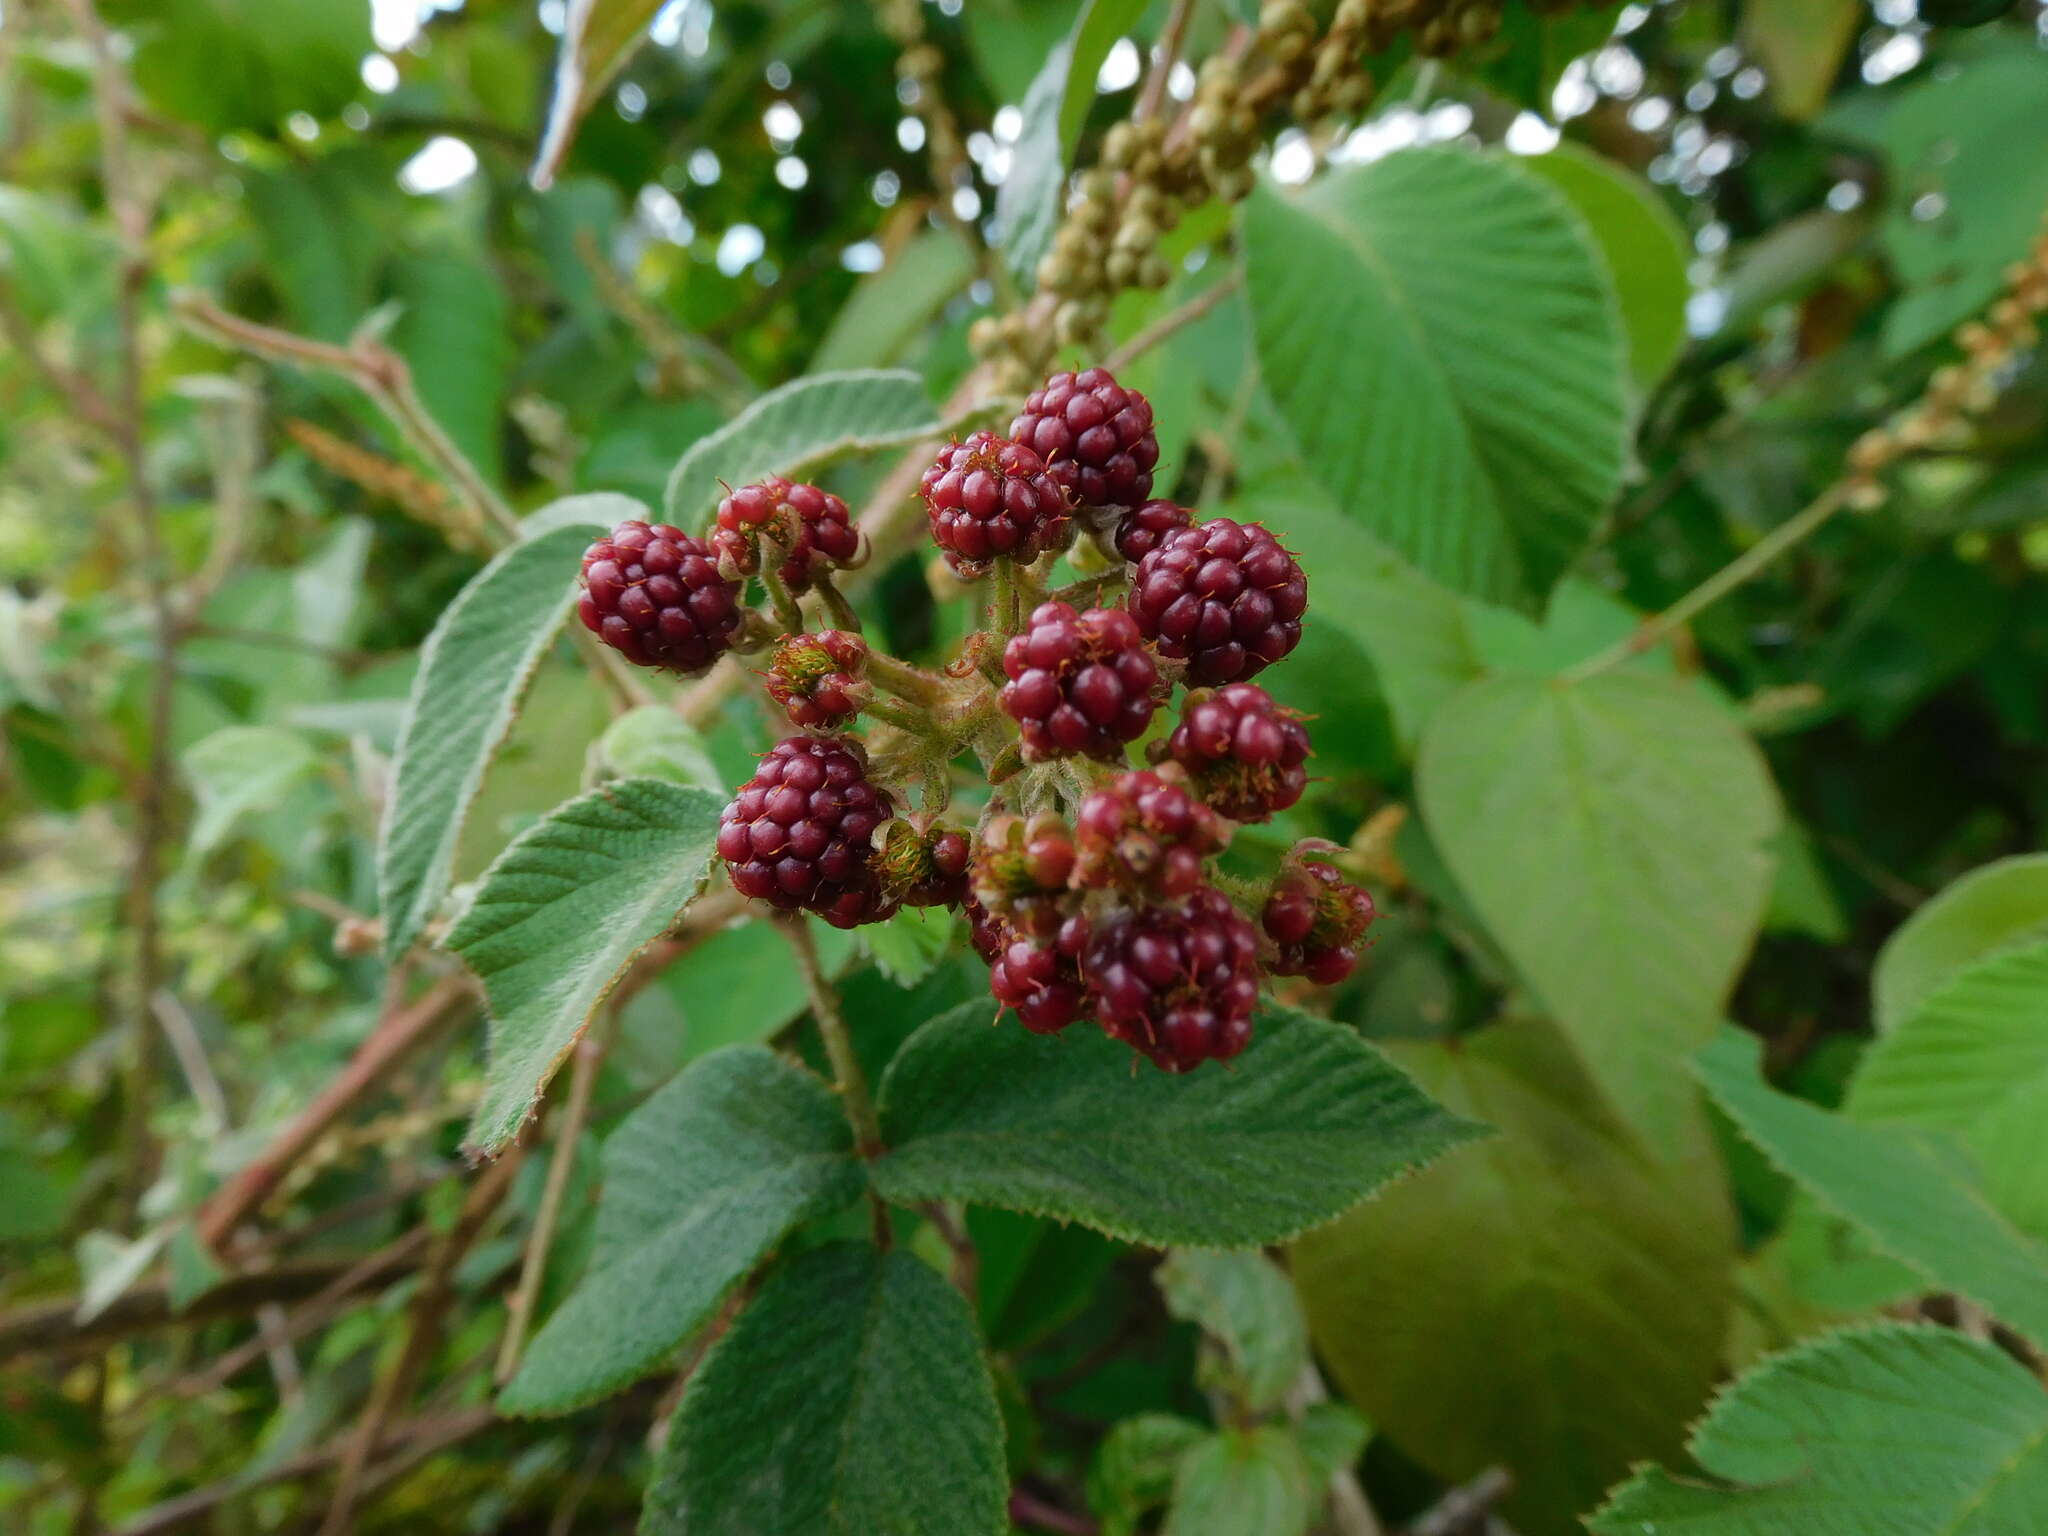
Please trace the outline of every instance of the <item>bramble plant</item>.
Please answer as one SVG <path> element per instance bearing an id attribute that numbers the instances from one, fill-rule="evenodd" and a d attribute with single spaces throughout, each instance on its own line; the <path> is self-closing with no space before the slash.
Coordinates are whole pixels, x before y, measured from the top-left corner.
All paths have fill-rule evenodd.
<path id="1" fill-rule="evenodd" d="M 637 1530 L 657 1536 L 2018 1536 L 2048 1530 L 2048 623 L 2048 177 L 2043 0 L 878 0 L 6 0 L 0 47 L 0 1528 L 27 1536 Z"/>

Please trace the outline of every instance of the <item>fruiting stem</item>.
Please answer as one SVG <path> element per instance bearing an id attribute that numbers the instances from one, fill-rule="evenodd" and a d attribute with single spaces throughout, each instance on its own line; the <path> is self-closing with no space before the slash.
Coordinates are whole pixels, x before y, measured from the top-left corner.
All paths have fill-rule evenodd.
<path id="1" fill-rule="evenodd" d="M 767 593 L 777 621 L 786 634 L 795 635 L 804 630 L 803 616 L 794 596 L 782 578 L 781 567 L 788 555 L 775 540 L 764 533 L 759 540 L 760 578 Z"/>
<path id="2" fill-rule="evenodd" d="M 847 1117 L 855 1135 L 857 1151 L 863 1158 L 872 1158 L 883 1149 L 879 1127 L 865 1075 L 852 1046 L 851 1038 L 833 986 L 823 972 L 810 932 L 802 916 L 778 913 L 776 920 L 792 949 Z"/>
<path id="3" fill-rule="evenodd" d="M 1646 651 L 1715 602 L 1765 569 L 1781 555 L 1824 525 L 1848 502 L 1848 481 L 1834 483 L 1804 509 L 1786 521 L 1666 609 L 1648 619 L 1625 638 L 1561 674 L 1562 682 L 1580 682 Z"/>
<path id="4" fill-rule="evenodd" d="M 887 699 L 871 698 L 861 706 L 863 713 L 921 738 L 938 739 L 941 734 L 939 727 L 929 714 L 919 712 Z"/>
<path id="5" fill-rule="evenodd" d="M 867 657 L 866 669 L 868 677 L 879 686 L 911 703 L 929 705 L 939 701 L 947 690 L 943 679 L 885 652 L 870 649 Z"/>
<path id="6" fill-rule="evenodd" d="M 855 634 L 863 633 L 862 621 L 844 594 L 838 590 L 829 572 L 820 572 L 814 579 L 814 588 L 839 629 Z"/>
<path id="7" fill-rule="evenodd" d="M 994 563 L 994 582 L 992 606 L 994 626 L 1003 637 L 1015 634 L 1021 626 L 1022 618 L 1018 570 L 1015 562 L 1007 558 L 998 558 Z"/>

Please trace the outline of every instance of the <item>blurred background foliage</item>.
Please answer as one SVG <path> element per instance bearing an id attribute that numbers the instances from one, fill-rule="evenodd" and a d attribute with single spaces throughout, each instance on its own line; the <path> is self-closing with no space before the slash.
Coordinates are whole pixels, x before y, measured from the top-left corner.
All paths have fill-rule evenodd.
<path id="1" fill-rule="evenodd" d="M 410 1274 L 322 1299 L 351 1261 L 452 1218 L 462 1199 L 461 1129 L 481 1071 L 473 1025 L 442 1035 L 301 1159 L 268 1207 L 260 1263 L 307 1276 L 255 1305 L 223 1305 L 191 1215 L 347 1062 L 390 1000 L 387 974 L 350 934 L 373 911 L 376 817 L 418 645 L 483 556 L 458 495 L 358 387 L 331 370 L 263 364 L 190 323 L 190 295 L 314 343 L 374 335 L 408 363 L 425 410 L 516 509 L 574 490 L 617 489 L 656 503 L 676 455 L 767 387 L 812 370 L 910 366 L 942 400 L 972 366 L 966 331 L 1001 295 L 981 234 L 1017 155 L 1024 91 L 1076 15 L 1073 0 L 944 0 L 921 11 L 964 158 L 935 168 L 921 93 L 877 7 L 849 0 L 675 0 L 589 114 L 547 191 L 531 186 L 565 8 L 559 0 L 103 0 L 137 90 L 126 120 L 134 173 L 156 204 L 133 314 L 164 564 L 196 602 L 170 680 L 170 776 L 151 782 L 152 627 L 127 471 L 81 403 L 123 347 L 122 240 L 104 199 L 90 52 L 65 5 L 6 0 L 0 15 L 0 389 L 0 1511 L 16 1530 L 152 1529 L 194 1489 L 205 1529 L 288 1530 L 317 1515 L 323 1457 L 396 1347 Z M 1543 1020 L 1517 1018 L 1460 1055 L 1440 1043 L 1495 1021 L 1518 972 L 1449 872 L 1442 828 L 1413 813 L 1416 741 L 1449 695 L 1475 678 L 1551 676 L 1622 638 L 1830 485 L 1857 435 L 1918 394 L 2034 236 L 2048 193 L 2048 14 L 2027 0 L 1974 27 L 1952 1 L 1684 2 L 1538 16 L 1513 6 L 1491 43 L 1442 63 L 1384 54 L 1376 107 L 1336 144 L 1284 132 L 1262 164 L 1275 184 L 1428 144 L 1501 144 L 1578 209 L 1616 279 L 1639 415 L 1619 501 L 1540 621 L 1413 577 L 1321 491 L 1259 370 L 1241 294 L 1170 336 L 1128 371 L 1162 420 L 1163 494 L 1264 518 L 1305 555 L 1318 621 L 1273 688 L 1317 717 L 1317 791 L 1283 831 L 1349 843 L 1386 912 L 1371 963 L 1325 1003 L 1507 1139 L 1393 1193 L 1292 1255 L 1335 1378 L 1377 1428 L 1357 1465 L 1376 1506 L 1400 1521 L 1464 1477 L 1507 1463 L 1518 1530 L 1563 1531 L 1633 1459 L 1669 1454 L 1718 1373 L 1901 1289 L 1882 1260 L 1798 1228 L 1785 1181 L 1720 1123 L 1670 1171 L 1632 1149 Z M 1868 1039 L 1872 957 L 1906 915 L 1966 870 L 2039 847 L 2048 781 L 2048 372 L 2028 353 L 1969 433 L 1910 453 L 1881 509 L 1843 517 L 1633 667 L 1692 679 L 1760 741 L 1786 810 L 1762 926 L 1729 1005 L 1789 1088 L 1832 1105 Z M 1254 1360 L 1189 1296 L 1199 1280 L 1080 1230 L 978 1210 L 984 1328 L 1001 1357 L 1013 1472 L 1068 1529 L 1138 1529 L 1188 1421 L 1257 1420 L 1300 1341 Z M 405 1530 L 619 1529 L 637 1505 L 661 1383 L 555 1423 L 490 1420 L 489 1369 L 543 1168 L 535 1161 L 457 1275 L 457 1308 L 364 1526 Z M 735 783 L 765 736 L 744 699 L 700 743 L 639 724 L 620 730 L 566 642 L 550 658 L 465 827 L 460 879 L 605 766 Z M 589 1144 L 686 1060 L 728 1040 L 771 1038 L 803 1011 L 801 990 L 758 925 L 701 944 L 635 997 L 598 1083 Z M 875 1061 L 915 1023 L 982 990 L 961 947 L 820 933 Z M 148 1006 L 166 1041 L 149 1094 L 123 1079 L 136 812 L 162 797 L 166 855 L 141 898 L 160 914 L 163 959 Z M 1238 239 L 1213 207 L 1171 237 L 1175 285 L 1119 301 L 1111 331 L 1126 340 L 1233 266 Z M 880 576 L 881 626 L 900 651 L 924 652 L 962 632 L 968 608 L 910 554 Z M 1103 61 L 1080 158 L 1139 89 L 1140 51 L 1124 40 Z M 571 1197 L 542 1307 L 572 1281 L 588 1240 L 588 1199 Z M 1550 1268 L 1585 1305 L 1533 1310 L 1519 1273 Z M 1218 47 L 1243 7 L 1195 5 L 1189 52 Z M 1359 1454 L 1346 1421 L 1307 1427 L 1301 1442 L 1341 1466 Z M 1618 1277 L 1602 1245 L 1617 1231 L 1656 1272 Z M 1579 870 L 1525 901 L 1576 900 Z M 833 472 L 851 497 L 878 469 Z"/>

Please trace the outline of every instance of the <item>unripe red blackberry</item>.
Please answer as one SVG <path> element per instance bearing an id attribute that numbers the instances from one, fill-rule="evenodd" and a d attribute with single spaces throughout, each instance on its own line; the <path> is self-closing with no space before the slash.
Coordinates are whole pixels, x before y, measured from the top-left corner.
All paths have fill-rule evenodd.
<path id="1" fill-rule="evenodd" d="M 1347 978 L 1356 967 L 1359 941 L 1377 913 L 1370 893 L 1344 879 L 1333 866 L 1290 860 L 1277 878 L 1262 913 L 1262 927 L 1277 949 L 1277 958 L 1270 968 L 1274 974 L 1303 976 L 1321 985 L 1332 985 Z"/>
<path id="2" fill-rule="evenodd" d="M 1184 699 L 1180 721 L 1165 742 L 1164 755 L 1187 771 L 1206 804 L 1225 817 L 1242 822 L 1263 821 L 1298 802 L 1308 781 L 1304 764 L 1311 748 L 1308 733 L 1297 712 L 1282 708 L 1257 684 L 1235 683 L 1214 691 L 1196 690 Z"/>
<path id="3" fill-rule="evenodd" d="M 860 563 L 862 540 L 844 500 L 817 487 L 773 475 L 729 493 L 719 504 L 710 545 L 730 570 L 751 575 L 759 568 L 758 540 L 764 530 L 789 547 L 780 570 L 781 579 L 793 594 L 807 591 L 820 573 Z M 777 519 L 786 507 L 790 515 Z"/>
<path id="4" fill-rule="evenodd" d="M 980 575 L 992 559 L 1003 555 L 1027 564 L 1047 550 L 1061 547 L 1069 531 L 1066 493 L 1033 450 L 984 430 L 944 448 L 922 479 L 922 492 L 931 532 L 955 570 L 966 576 Z"/>
<path id="5" fill-rule="evenodd" d="M 842 929 L 882 919 L 894 909 L 878 882 L 873 836 L 894 810 L 889 793 L 866 778 L 866 755 L 857 740 L 799 735 L 782 741 L 765 754 L 759 770 L 724 810 L 716 846 L 739 892 L 781 908 L 809 910 Z"/>
<path id="6" fill-rule="evenodd" d="M 1142 735 L 1150 723 L 1160 691 L 1158 669 L 1131 616 L 1120 609 L 1092 608 L 1079 614 L 1067 603 L 1046 602 L 1034 610 L 1024 630 L 1007 641 L 1002 665 L 1009 680 L 1000 691 L 1001 707 L 1019 724 L 1025 758 L 1035 761 L 1078 754 L 1112 761 L 1123 757 L 1126 744 Z"/>
<path id="7" fill-rule="evenodd" d="M 996 943 L 990 961 L 990 992 L 1002 1005 L 1014 1009 L 1027 1029 L 1042 1034 L 1057 1032 L 1081 1017 L 1088 995 L 1081 979 L 1081 957 L 1087 941 L 1088 925 L 1084 916 L 1076 913 L 1064 920 L 1051 938 L 1036 938 L 995 921 Z"/>
<path id="8" fill-rule="evenodd" d="M 771 659 L 766 686 L 771 697 L 782 706 L 792 723 L 802 729 L 827 730 L 842 727 L 854 719 L 867 693 L 862 681 L 869 651 L 860 636 L 843 631 L 830 630 L 786 636 L 778 645 Z"/>
<path id="9" fill-rule="evenodd" d="M 877 866 L 884 893 L 913 907 L 960 906 L 968 897 L 972 843 L 968 833 L 954 826 L 922 826 L 925 816 L 905 820 L 899 819 L 885 824 L 881 834 Z"/>
<path id="10" fill-rule="evenodd" d="M 1127 605 L 1146 637 L 1156 642 L 1163 655 L 1187 661 L 1189 683 L 1212 685 L 1247 679 L 1290 653 L 1298 643 L 1306 600 L 1306 578 L 1297 562 L 1262 525 L 1218 518 L 1167 534 L 1138 564 Z"/>
<path id="11" fill-rule="evenodd" d="M 1142 899 L 1175 900 L 1193 894 L 1204 882 L 1203 860 L 1228 842 L 1228 826 L 1190 792 L 1182 771 L 1170 766 L 1163 772 L 1128 771 L 1084 797 L 1075 816 L 1076 863 L 1072 880 L 1077 886 L 1120 890 Z"/>
<path id="12" fill-rule="evenodd" d="M 1133 1045 L 1166 1071 L 1184 1072 L 1207 1059 L 1226 1059 L 1239 1053 L 1249 1041 L 1258 988 L 1256 930 L 1219 891 L 1204 887 L 1180 905 L 1129 908 L 1095 925 L 1082 964 L 1096 1018 L 1108 1033 Z"/>
<path id="13" fill-rule="evenodd" d="M 706 669 L 731 647 L 742 620 L 741 585 L 721 576 L 707 547 L 673 526 L 628 520 L 589 546 L 583 558 L 579 612 L 583 624 L 604 642 L 638 665 L 691 673 Z"/>
<path id="14" fill-rule="evenodd" d="M 1042 813 L 1027 820 L 1016 816 L 996 816 L 983 829 L 974 850 L 970 876 L 973 899 L 991 916 L 1036 938 L 1049 938 L 1075 907 L 1078 899 L 1069 889 L 1077 856 L 1070 829 L 1056 814 Z"/>
<path id="15" fill-rule="evenodd" d="M 1154 550 L 1168 533 L 1191 525 L 1193 520 L 1188 510 L 1168 500 L 1150 500 L 1128 511 L 1118 521 L 1113 535 L 1116 551 L 1127 561 L 1137 563 Z"/>
<path id="16" fill-rule="evenodd" d="M 1144 394 L 1121 387 L 1107 370 L 1097 367 L 1078 373 L 1057 373 L 1028 397 L 1011 427 L 1010 437 L 1037 453 L 1077 507 L 1135 506 L 1149 495 L 1158 454 L 1152 409 Z"/>

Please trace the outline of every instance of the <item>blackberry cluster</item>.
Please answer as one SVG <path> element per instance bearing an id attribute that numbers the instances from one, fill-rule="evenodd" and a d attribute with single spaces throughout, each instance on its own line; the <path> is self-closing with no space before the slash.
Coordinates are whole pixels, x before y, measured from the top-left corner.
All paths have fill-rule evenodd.
<path id="1" fill-rule="evenodd" d="M 1008 680 L 1000 692 L 1001 707 L 1021 728 L 1024 756 L 1033 761 L 1077 754 L 1110 761 L 1122 756 L 1126 745 L 1143 735 L 1155 714 L 1160 672 L 1131 615 L 1120 609 L 1094 608 L 1078 613 L 1067 603 L 1054 601 L 1035 608 L 1024 631 L 1007 641 L 1002 664 Z"/>
<path id="2" fill-rule="evenodd" d="M 860 564 L 863 543 L 845 501 L 812 485 L 796 483 L 777 476 L 770 476 L 728 494 L 718 505 L 710 541 L 722 564 L 733 575 L 750 575 L 759 571 L 759 541 L 765 532 L 787 550 L 778 572 L 784 585 L 795 595 L 807 591 L 827 572 Z"/>
<path id="3" fill-rule="evenodd" d="M 582 559 L 580 617 L 587 629 L 638 665 L 690 674 L 705 670 L 733 645 L 742 623 L 742 587 L 720 574 L 706 546 L 673 526 L 628 520 L 590 546 Z"/>
<path id="4" fill-rule="evenodd" d="M 1198 515 L 1150 493 L 1158 452 L 1150 403 L 1099 368 L 1055 375 L 1029 397 L 1007 440 L 984 430 L 942 449 L 920 488 L 934 542 L 964 577 L 993 576 L 989 621 L 942 672 L 893 658 L 865 637 L 831 574 L 860 560 L 863 540 L 843 501 L 826 490 L 772 475 L 724 496 L 702 539 L 666 525 L 627 521 L 591 546 L 583 560 L 583 622 L 642 666 L 698 672 L 731 648 L 773 646 L 760 679 L 796 732 L 773 746 L 722 813 L 716 848 L 742 896 L 848 927 L 885 920 L 906 906 L 962 910 L 997 1001 L 1036 1033 L 1054 1033 L 1086 1019 L 1172 1073 L 1235 1056 L 1249 1043 L 1261 976 L 1298 976 L 1327 985 L 1350 973 L 1374 911 L 1370 897 L 1297 846 L 1268 885 L 1220 876 L 1213 865 L 1239 823 L 1267 820 L 1297 803 L 1307 785 L 1309 738 L 1302 718 L 1246 679 L 1286 657 L 1298 642 L 1308 589 L 1299 564 L 1263 526 Z M 1086 608 L 1045 592 L 1048 571 L 1079 521 L 1111 567 L 1075 586 L 1096 596 Z M 976 829 L 942 820 L 961 757 L 980 758 L 995 792 Z M 792 597 L 811 589 L 842 627 L 774 634 L 804 621 Z M 1188 690 L 1169 731 L 1155 732 L 1155 716 L 1182 683 Z M 861 719 L 886 723 L 871 762 Z M 922 808 L 899 815 L 903 786 L 914 786 Z M 1150 735 L 1149 767 L 1133 762 L 1133 747 Z"/>

